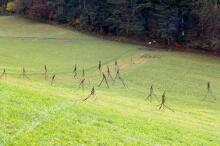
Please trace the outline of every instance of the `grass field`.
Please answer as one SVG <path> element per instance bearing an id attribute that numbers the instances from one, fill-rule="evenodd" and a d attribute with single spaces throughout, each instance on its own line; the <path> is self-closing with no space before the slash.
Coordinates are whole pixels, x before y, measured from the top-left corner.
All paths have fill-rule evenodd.
<path id="1" fill-rule="evenodd" d="M 188 145 L 195 146 L 220 146 L 220 59 L 215 57 L 176 52 L 157 50 L 152 51 L 148 50 L 143 50 L 141 46 L 111 41 L 98 38 L 57 26 L 38 23 L 13 16 L 3 17 L 0 17 L 0 70 L 6 69 L 7 77 L 0 80 L 0 145 L 98 145 L 117 145 L 184 146 Z M 111 80 L 109 80 L 110 89 L 106 89 L 105 85 L 98 87 L 101 77 L 97 70 L 99 59 L 103 64 L 103 71 L 106 71 L 106 64 L 108 64 L 113 75 L 115 75 L 114 65 L 114 61 L 117 60 L 121 70 L 121 76 L 129 87 L 125 89 L 119 80 L 113 85 Z M 50 77 L 56 73 L 55 85 L 51 86 L 49 82 L 44 80 L 44 67 L 45 63 L 48 67 Z M 157 106 L 160 102 L 162 93 L 166 90 L 166 104 L 176 112 L 165 109 L 160 111 Z M 210 80 L 213 93 L 217 99 L 216 101 L 210 96 L 204 101 L 202 101 L 207 91 L 206 85 Z M 84 91 L 78 87 L 81 79 L 81 73 L 83 68 L 85 69 L 86 79 L 86 86 Z M 148 94 L 152 83 L 157 97 L 153 98 L 151 103 L 145 99 Z M 81 101 L 90 93 L 92 86 L 95 86 L 97 96 L 96 100 L 92 97 L 85 102 Z M 78 79 L 73 79 L 72 71 L 74 64 L 78 64 Z M 30 80 L 19 78 L 24 66 Z M 134 63 L 131 63 L 131 58 L 133 58 Z"/>

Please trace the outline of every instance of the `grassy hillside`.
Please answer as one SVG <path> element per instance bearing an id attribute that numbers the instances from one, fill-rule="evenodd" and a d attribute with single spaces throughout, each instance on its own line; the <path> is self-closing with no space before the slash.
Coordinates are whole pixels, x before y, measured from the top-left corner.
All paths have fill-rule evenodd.
<path id="1" fill-rule="evenodd" d="M 192 54 L 176 52 L 141 50 L 142 46 L 122 43 L 105 40 L 56 26 L 28 21 L 21 18 L 9 16 L 11 17 L 0 17 L 0 70 L 6 69 L 6 79 L 4 76 L 0 81 L 0 145 L 151 145 L 174 145 L 172 146 L 187 145 L 198 146 L 203 145 L 218 146 L 220 141 L 220 61 L 218 58 Z M 112 75 L 115 76 L 114 61 L 118 60 L 122 78 L 123 78 L 128 86 L 128 88 L 124 88 L 119 79 L 114 85 L 109 78 L 109 90 L 105 86 L 97 87 L 102 78 L 97 70 L 99 59 L 104 64 L 102 69 L 105 73 L 107 63 L 111 70 Z M 157 106 L 160 102 L 162 93 L 166 90 L 166 104 L 176 112 L 165 109 L 160 111 Z M 56 73 L 55 84 L 51 86 L 49 81 L 44 81 L 44 67 L 45 63 L 48 67 L 49 77 Z M 213 93 L 217 100 L 215 101 L 211 95 L 206 100 L 202 101 L 207 92 L 206 85 L 210 80 Z M 151 102 L 144 100 L 149 92 L 149 88 L 153 83 L 156 95 Z M 85 68 L 86 80 L 86 86 L 84 92 L 79 86 L 82 76 L 82 69 Z M 97 98 L 92 97 L 85 102 L 81 101 L 90 93 L 92 86 L 95 86 Z M 72 71 L 74 64 L 78 64 L 78 79 L 73 79 Z M 19 78 L 23 67 L 25 67 L 30 80 Z M 134 62 L 130 62 L 132 57 Z"/>

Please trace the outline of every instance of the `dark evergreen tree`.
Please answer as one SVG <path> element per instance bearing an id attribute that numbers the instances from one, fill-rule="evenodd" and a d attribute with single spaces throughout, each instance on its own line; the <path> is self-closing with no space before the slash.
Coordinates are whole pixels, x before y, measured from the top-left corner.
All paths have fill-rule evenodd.
<path id="1" fill-rule="evenodd" d="M 192 0 L 161 0 L 156 6 L 156 14 L 158 22 L 158 37 L 160 37 L 165 40 L 167 44 L 171 44 L 169 43 L 174 42 L 179 41 L 179 42 L 183 41 L 185 36 L 185 32 L 187 27 L 185 21 L 186 23 L 187 19 L 188 16 L 189 18 L 192 7 L 192 2 L 189 2 Z"/>

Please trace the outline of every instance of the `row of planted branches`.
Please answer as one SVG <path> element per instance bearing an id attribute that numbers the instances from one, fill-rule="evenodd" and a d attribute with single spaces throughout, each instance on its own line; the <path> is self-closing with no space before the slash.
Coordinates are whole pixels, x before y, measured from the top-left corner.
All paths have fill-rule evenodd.
<path id="1" fill-rule="evenodd" d="M 114 64 L 115 68 L 115 76 L 113 76 L 111 71 L 108 65 L 107 66 L 107 71 L 105 72 L 101 71 L 103 66 L 101 61 L 99 61 L 98 67 L 97 69 L 99 72 L 101 79 L 98 85 L 98 87 L 103 86 L 101 85 L 105 84 L 107 88 L 110 88 L 108 78 L 113 82 L 113 86 L 117 79 L 118 80 L 119 80 L 125 88 L 128 88 L 128 86 L 122 77 L 120 73 L 120 69 L 117 60 L 116 60 Z M 155 93 L 153 84 L 152 86 L 151 84 L 148 95 L 145 99 L 147 101 L 152 102 L 153 98 L 154 98 L 161 103 L 158 105 L 159 109 L 159 110 L 166 109 L 170 110 L 170 111 L 174 112 L 174 110 L 173 109 L 166 105 L 166 91 L 164 91 L 161 97 L 161 101 L 159 101 L 158 97 Z M 217 99 L 213 93 L 212 91 L 211 84 L 210 82 L 207 82 L 207 87 L 205 95 L 202 101 L 204 101 L 209 97 L 213 98 L 213 100 L 216 100 Z M 82 101 L 86 101 L 92 97 L 97 98 L 95 86 L 93 86 L 89 95 L 85 97 Z M 82 79 L 80 80 L 79 87 L 83 89 L 84 92 L 86 78 L 85 75 L 85 71 L 83 68 L 82 73 Z M 22 72 L 20 75 L 21 78 L 30 80 L 30 79 L 25 68 L 23 66 L 22 71 Z M 75 79 L 76 79 L 78 75 L 78 71 L 77 64 L 75 64 L 75 65 L 72 72 L 74 80 Z M 47 80 L 49 79 L 48 70 L 47 65 L 44 65 L 44 79 Z M 7 74 L 6 69 L 3 69 L 3 71 L 1 75 L 0 76 L 1 80 L 2 78 L 6 79 Z M 56 78 L 56 74 L 53 74 L 50 80 L 50 84 L 53 85 L 55 82 Z M 134 64 L 134 62 L 132 58 L 131 59 L 131 63 Z"/>

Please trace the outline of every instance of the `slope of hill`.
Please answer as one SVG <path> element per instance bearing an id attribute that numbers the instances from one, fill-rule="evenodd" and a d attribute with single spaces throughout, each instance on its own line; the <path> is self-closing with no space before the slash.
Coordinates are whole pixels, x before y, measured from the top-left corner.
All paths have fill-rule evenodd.
<path id="1" fill-rule="evenodd" d="M 105 40 L 56 26 L 33 22 L 13 16 L 0 17 L 0 70 L 6 70 L 6 74 L 2 74 L 0 82 L 0 145 L 175 145 L 193 145 L 208 145 L 217 146 L 220 142 L 220 62 L 218 58 L 192 54 L 176 52 L 141 50 L 141 46 Z M 109 90 L 104 83 L 101 87 L 97 87 L 102 78 L 98 70 L 98 63 L 101 59 L 103 66 L 102 71 L 106 73 L 106 64 L 110 68 L 113 78 L 116 73 L 114 64 L 117 59 L 120 70 L 120 74 L 129 88 L 125 88 L 119 79 L 114 84 L 108 76 Z M 174 110 L 174 113 L 168 109 L 158 110 L 162 94 L 166 90 L 166 100 L 165 104 Z M 152 103 L 145 99 L 149 93 L 149 89 L 153 83 L 156 96 L 152 98 Z M 96 97 L 89 98 L 86 102 L 82 101 L 90 92 L 94 85 L 96 92 Z M 85 90 L 79 87 L 80 82 L 83 78 L 81 72 L 85 68 Z M 211 94 L 202 102 L 207 92 L 207 82 L 211 83 L 212 96 Z M 74 64 L 78 65 L 77 79 L 73 78 L 72 72 Z M 44 81 L 44 64 L 48 69 L 48 80 Z M 25 68 L 28 78 L 22 79 L 22 67 Z M 50 83 L 51 77 L 56 74 L 54 85 Z"/>

